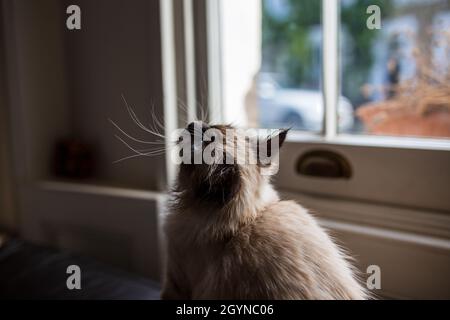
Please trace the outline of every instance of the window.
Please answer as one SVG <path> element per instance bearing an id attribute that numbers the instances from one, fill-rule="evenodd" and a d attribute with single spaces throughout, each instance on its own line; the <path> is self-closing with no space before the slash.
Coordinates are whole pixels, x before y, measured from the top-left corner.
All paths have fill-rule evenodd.
<path id="1" fill-rule="evenodd" d="M 380 0 L 370 2 L 380 7 L 382 19 L 381 29 L 370 30 L 366 25 L 367 15 L 363 14 L 368 5 L 366 0 L 342 0 L 341 5 L 341 20 L 340 37 L 341 85 L 342 95 L 346 97 L 351 104 L 354 111 L 354 125 L 342 130 L 348 132 L 395 136 L 399 135 L 450 138 L 450 2 L 445 0 L 422 1 L 408 0 Z"/>
<path id="2" fill-rule="evenodd" d="M 296 1 L 275 0 L 271 1 L 250 0 L 238 4 L 236 1 L 221 1 L 222 17 L 221 23 L 222 39 L 223 92 L 225 120 L 248 126 L 271 128 L 284 127 L 315 132 L 320 132 L 323 126 L 324 108 L 322 96 L 322 59 L 321 2 L 316 0 Z"/>
<path id="3" fill-rule="evenodd" d="M 428 1 L 426 6 L 419 0 L 375 0 L 370 2 L 357 0 L 245 0 L 219 0 L 197 1 L 185 0 L 183 11 L 192 6 L 193 35 L 184 38 L 184 47 L 194 49 L 195 62 L 176 59 L 177 64 L 190 63 L 196 66 L 184 69 L 196 73 L 185 78 L 196 78 L 196 89 L 190 92 L 201 105 L 191 107 L 203 109 L 208 107 L 209 121 L 231 123 L 238 126 L 275 128 L 292 127 L 280 159 L 280 169 L 275 181 L 279 190 L 324 197 L 364 202 L 450 212 L 450 200 L 448 194 L 450 175 L 450 135 L 408 131 L 385 131 L 373 125 L 384 119 L 392 121 L 397 129 L 402 125 L 415 131 L 418 121 L 439 120 L 445 130 L 448 126 L 448 82 L 429 81 L 422 101 L 432 101 L 422 113 L 408 114 L 397 112 L 393 106 L 371 118 L 367 116 L 372 107 L 383 109 L 380 104 L 396 105 L 393 101 L 404 80 L 414 88 L 400 97 L 417 103 L 415 86 L 423 89 L 416 76 L 420 68 L 413 63 L 414 45 L 433 52 L 433 61 L 440 61 L 435 71 L 448 76 L 450 59 L 444 37 L 419 36 L 422 31 L 428 34 L 446 30 L 449 2 L 441 0 Z M 299 163 L 308 153 L 327 150 L 313 154 L 328 155 L 332 154 L 347 161 L 351 171 L 351 176 L 323 176 L 299 170 Z M 392 34 L 404 33 L 405 26 L 416 25 L 416 41 L 399 40 L 393 52 L 387 44 Z M 373 14 L 366 10 L 374 3 L 381 9 L 381 29 L 367 29 L 367 20 Z M 315 165 L 329 164 L 333 159 L 319 157 L 311 162 Z M 399 62 L 386 58 L 388 53 L 393 54 Z M 177 107 L 173 104 L 165 113 L 170 114 Z M 397 88 L 388 87 L 389 82 L 398 83 Z M 394 70 L 396 74 L 389 76 L 389 70 Z M 426 124 L 434 130 L 439 126 Z"/>
<path id="4" fill-rule="evenodd" d="M 287 144 L 281 154 L 280 170 L 275 180 L 279 190 L 323 197 L 431 210 L 450 211 L 450 199 L 448 195 L 450 176 L 450 154 L 449 113 L 448 82 L 450 57 L 448 49 L 448 21 L 449 2 L 442 0 L 424 1 L 406 0 L 376 0 L 368 2 L 361 0 L 300 0 L 215 0 L 205 2 L 216 10 L 216 16 L 207 15 L 209 23 L 216 27 L 215 32 L 209 34 L 208 68 L 220 77 L 209 78 L 209 86 L 220 90 L 220 97 L 210 90 L 210 109 L 220 103 L 221 121 L 243 126 L 276 128 L 292 127 Z M 309 175 L 299 172 L 299 161 L 304 155 L 317 150 L 329 151 L 347 160 L 352 170 L 351 178 Z M 438 67 L 424 69 L 433 76 L 423 87 L 421 65 L 415 59 L 418 52 L 417 47 L 423 49 L 428 60 L 425 64 L 435 63 Z M 367 20 L 373 14 L 366 10 L 374 3 L 381 9 L 381 29 L 368 29 Z M 331 159 L 316 159 L 320 164 Z M 202 78 L 198 76 L 197 83 L 202 84 Z M 423 110 L 417 105 L 427 105 Z"/>
<path id="5" fill-rule="evenodd" d="M 322 74 L 336 80 L 340 94 L 334 102 L 335 106 L 327 105 L 328 112 L 336 112 L 337 133 L 450 138 L 450 36 L 448 32 L 450 24 L 450 3 L 445 0 L 424 1 L 406 0 L 380 0 L 369 2 L 362 0 L 338 0 L 338 10 L 334 13 L 332 8 L 337 2 L 325 1 L 323 8 L 320 0 L 252 0 L 239 4 L 235 1 L 221 1 L 221 31 L 224 114 L 225 120 L 250 126 L 269 127 L 287 127 L 319 133 L 323 131 L 326 111 L 324 97 L 333 93 L 326 90 L 322 84 Z M 324 68 L 322 48 L 326 35 L 330 41 L 338 41 L 339 50 L 331 53 L 339 66 L 336 70 Z M 374 11 L 368 11 L 369 5 L 376 5 L 380 10 L 381 29 L 368 28 L 367 21 Z M 325 25 L 334 14 L 338 15 L 339 32 L 324 35 Z"/>

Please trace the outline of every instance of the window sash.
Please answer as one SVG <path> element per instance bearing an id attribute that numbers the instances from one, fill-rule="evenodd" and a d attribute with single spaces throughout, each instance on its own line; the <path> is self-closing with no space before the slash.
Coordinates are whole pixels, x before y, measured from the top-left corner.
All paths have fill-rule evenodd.
<path id="1" fill-rule="evenodd" d="M 339 79 L 340 75 L 340 63 L 339 37 L 341 16 L 340 15 L 340 0 L 322 0 L 322 6 L 322 92 L 324 103 L 324 113 L 323 130 L 319 133 L 315 133 L 300 131 L 293 132 L 288 136 L 287 141 L 303 143 L 307 141 L 316 143 L 321 141 L 328 143 L 394 148 L 432 150 L 450 150 L 450 139 L 446 139 L 422 137 L 380 136 L 361 133 L 355 134 L 340 133 L 338 129 L 338 114 L 337 109 L 340 93 Z M 194 35 L 195 41 L 206 42 L 206 52 L 199 53 L 207 58 L 207 78 L 203 77 L 196 75 L 195 80 L 198 87 L 205 88 L 208 93 L 207 106 L 208 120 L 214 122 L 223 122 L 223 97 L 222 93 L 221 40 L 221 19 L 221 0 L 204 0 L 196 4 L 203 6 L 206 13 L 204 17 L 196 14 L 195 19 L 197 24 L 199 19 L 204 18 L 204 24 L 208 29 L 206 33 Z M 197 60 L 196 63 L 204 63 Z M 204 83 L 207 79 L 206 88 Z"/>
<path id="2" fill-rule="evenodd" d="M 448 189 L 448 178 L 450 174 L 449 160 L 450 140 L 443 139 L 382 136 L 339 133 L 337 129 L 337 113 L 328 111 L 332 107 L 336 110 L 339 95 L 339 30 L 340 14 L 338 0 L 323 0 L 324 20 L 326 16 L 324 38 L 333 41 L 332 45 L 324 43 L 325 51 L 332 47 L 327 56 L 335 60 L 332 64 L 325 60 L 322 72 L 331 75 L 325 82 L 323 93 L 327 98 L 328 107 L 324 110 L 330 124 L 335 126 L 326 126 L 321 134 L 309 132 L 293 131 L 288 135 L 288 140 L 280 159 L 280 170 L 276 182 L 278 189 L 301 193 L 309 193 L 339 199 L 344 198 L 364 202 L 383 203 L 398 206 L 425 208 L 441 213 L 448 213 L 448 198 L 441 193 Z M 215 0 L 215 5 L 210 5 L 210 0 L 193 0 L 194 5 L 195 75 L 197 91 L 197 99 L 201 99 L 200 105 L 196 105 L 197 116 L 206 109 L 210 116 L 206 120 L 221 122 L 214 109 L 223 97 L 217 93 L 220 89 L 221 64 L 220 47 L 213 48 L 213 44 L 218 45 L 217 39 L 220 34 L 220 21 L 212 17 L 220 16 L 220 2 L 225 0 Z M 295 168 L 296 161 L 303 151 L 322 148 L 335 151 L 348 158 L 357 173 L 354 180 L 346 180 L 314 179 L 298 175 Z M 206 31 L 212 24 L 216 24 L 216 32 Z M 329 11 L 329 4 L 334 5 L 333 9 Z M 208 76 L 212 69 L 215 76 Z M 200 88 L 207 96 L 199 93 Z M 215 86 L 215 90 L 211 90 L 211 86 Z M 163 2 L 174 0 L 159 0 Z M 433 188 L 428 187 L 433 183 Z"/>

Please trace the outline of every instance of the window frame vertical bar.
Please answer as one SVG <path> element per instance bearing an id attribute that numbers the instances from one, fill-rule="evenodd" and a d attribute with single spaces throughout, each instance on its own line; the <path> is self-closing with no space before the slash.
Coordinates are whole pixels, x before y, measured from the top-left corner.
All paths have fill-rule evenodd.
<path id="1" fill-rule="evenodd" d="M 206 0 L 207 24 L 207 33 L 208 79 L 208 111 L 209 113 L 208 120 L 213 123 L 221 123 L 223 118 L 222 87 L 222 71 L 221 65 L 222 61 L 221 56 L 221 25 L 220 0 Z"/>
<path id="2" fill-rule="evenodd" d="M 184 0 L 183 7 L 184 31 L 184 38 L 185 60 L 186 82 L 187 117 L 188 122 L 195 121 L 197 112 L 196 109 L 196 85 L 195 62 L 195 44 L 194 25 L 194 21 L 193 0 Z"/>
<path id="3" fill-rule="evenodd" d="M 326 139 L 332 139 L 336 137 L 338 133 L 338 112 L 337 108 L 339 96 L 339 15 L 339 0 L 322 0 L 322 64 L 323 86 L 324 119 L 323 129 L 323 133 Z"/>
<path id="4" fill-rule="evenodd" d="M 165 162 L 166 160 L 166 171 L 167 185 L 170 187 L 175 180 L 176 168 L 170 156 L 173 145 L 172 140 L 172 133 L 177 129 L 177 95 L 175 47 L 174 20 L 174 11 L 173 0 L 160 0 L 159 3 L 160 7 L 161 27 L 161 52 L 163 95 L 164 115 L 165 137 L 165 144 L 167 152 Z"/>

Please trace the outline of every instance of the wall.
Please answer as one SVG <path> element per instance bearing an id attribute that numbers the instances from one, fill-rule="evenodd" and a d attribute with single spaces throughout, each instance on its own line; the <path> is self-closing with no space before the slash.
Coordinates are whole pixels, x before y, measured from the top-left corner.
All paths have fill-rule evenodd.
<path id="1" fill-rule="evenodd" d="M 80 138 L 94 145 L 99 163 L 94 183 L 111 184 L 142 189 L 163 190 L 165 183 L 164 158 L 137 158 L 117 164 L 112 162 L 133 153 L 113 136 L 118 132 L 107 120 L 112 119 L 125 131 L 143 140 L 158 140 L 140 129 L 131 121 L 121 97 L 125 96 L 145 125 L 151 122 L 152 104 L 155 113 L 162 121 L 163 105 L 161 78 L 161 57 L 159 19 L 159 1 L 138 0 L 128 3 L 119 0 L 71 1 L 44 0 L 40 1 L 17 1 L 5 0 L 7 30 L 9 81 L 13 83 L 11 104 L 14 108 L 13 121 L 14 136 L 20 143 L 21 150 L 17 150 L 20 160 L 19 179 L 52 179 L 51 165 L 53 148 L 57 140 L 68 137 Z M 78 4 L 81 8 L 82 30 L 71 31 L 66 28 L 66 4 Z M 149 145 L 140 145 L 143 149 Z"/>
<path id="2" fill-rule="evenodd" d="M 44 0 L 38 1 L 13 0 L 1 0 L 5 22 L 5 46 L 11 124 L 15 182 L 17 186 L 18 210 L 20 214 L 19 232 L 22 237 L 28 240 L 95 257 L 99 260 L 157 279 L 159 275 L 158 236 L 159 214 L 161 210 L 161 194 L 149 190 L 163 190 L 165 186 L 165 162 L 163 157 L 134 159 L 114 165 L 113 161 L 132 153 L 113 137 L 117 132 L 107 120 L 112 118 L 127 132 L 145 140 L 152 139 L 133 124 L 121 99 L 122 92 L 145 124 L 150 122 L 150 105 L 154 102 L 156 114 L 162 118 L 161 52 L 159 18 L 159 1 L 136 0 L 131 3 L 117 0 L 75 1 Z M 94 145 L 98 155 L 98 170 L 94 179 L 64 181 L 52 175 L 52 159 L 55 142 L 64 137 L 80 138 Z M 81 6 L 82 30 L 69 32 L 66 27 L 66 7 L 69 3 Z"/>
<path id="3" fill-rule="evenodd" d="M 11 157 L 9 128 L 9 113 L 7 109 L 7 100 L 6 75 L 3 71 L 0 75 L 0 230 L 15 231 L 17 222 L 14 209 L 13 192 Z M 2 8 L 0 5 L 0 69 L 5 71 L 5 61 L 3 43 L 3 29 Z"/>
<path id="4" fill-rule="evenodd" d="M 97 178 L 116 184 L 154 190 L 164 188 L 164 158 L 136 158 L 116 164 L 112 162 L 133 153 L 113 137 L 118 132 L 108 121 L 109 117 L 126 131 L 134 136 L 147 141 L 153 141 L 161 139 L 149 134 L 138 128 L 130 118 L 121 97 L 122 93 L 145 125 L 150 124 L 152 107 L 162 123 L 162 101 L 161 58 L 159 16 L 159 1 L 138 0 L 130 2 L 119 0 L 80 0 L 76 1 L 64 1 L 64 8 L 72 3 L 80 6 L 82 13 L 82 30 L 72 31 L 65 29 L 63 35 L 66 48 L 66 63 L 72 124 L 74 129 L 73 134 L 95 144 L 98 148 L 100 166 Z M 150 145 L 140 145 L 142 149 Z"/>

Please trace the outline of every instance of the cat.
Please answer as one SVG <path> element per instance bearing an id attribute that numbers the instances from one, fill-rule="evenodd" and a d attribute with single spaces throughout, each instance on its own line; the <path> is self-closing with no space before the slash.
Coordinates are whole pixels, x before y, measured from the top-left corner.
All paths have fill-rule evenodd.
<path id="1" fill-rule="evenodd" d="M 364 299 L 369 298 L 367 292 L 359 283 L 354 270 L 341 248 L 336 245 L 308 211 L 293 201 L 282 201 L 270 183 L 270 176 L 261 172 L 269 166 L 260 162 L 239 164 L 235 160 L 233 163 L 201 164 L 182 163 L 173 189 L 164 228 L 167 241 L 167 256 L 161 299 Z M 209 125 L 205 123 L 193 122 L 186 127 L 192 139 L 210 129 L 218 130 L 225 136 L 228 131 L 237 132 L 231 125 Z M 276 148 L 283 146 L 288 130 L 282 130 L 276 135 L 265 139 L 268 154 L 276 154 L 272 142 L 277 140 Z M 227 134 L 222 145 L 234 143 L 237 150 L 235 156 L 243 152 L 258 158 L 258 148 L 243 148 L 243 144 L 235 144 L 236 138 L 229 139 Z M 217 152 L 226 155 L 226 149 L 223 145 Z M 192 154 L 198 150 L 190 141 Z M 195 130 L 194 126 L 201 127 L 200 132 Z M 201 152 L 208 144 L 203 142 Z"/>

